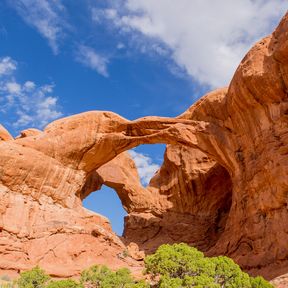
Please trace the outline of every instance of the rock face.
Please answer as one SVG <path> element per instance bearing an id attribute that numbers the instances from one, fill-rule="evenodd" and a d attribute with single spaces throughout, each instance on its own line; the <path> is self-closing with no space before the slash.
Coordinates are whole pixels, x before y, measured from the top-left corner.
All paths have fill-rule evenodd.
<path id="1" fill-rule="evenodd" d="M 288 155 L 288 13 L 273 34 L 258 42 L 248 53 L 240 64 L 228 88 L 219 89 L 207 94 L 177 118 L 146 117 L 133 121 L 129 121 L 111 112 L 89 112 L 58 120 L 47 126 L 43 132 L 27 129 L 15 141 L 4 128 L 0 126 L 0 255 L 0 269 L 5 270 L 22 270 L 38 264 L 54 275 L 61 276 L 75 275 L 82 269 L 94 263 L 109 264 L 112 268 L 127 266 L 140 270 L 141 263 L 137 262 L 143 256 L 135 247 L 139 247 L 147 252 L 153 251 L 159 244 L 183 241 L 199 247 L 209 255 L 225 254 L 233 258 L 246 270 L 253 274 L 262 274 L 270 279 L 286 272 L 288 268 L 287 225 Z M 124 238 L 118 238 L 112 231 L 107 219 L 83 208 L 81 200 L 104 184 L 115 189 L 128 213 L 125 222 Z M 141 186 L 134 163 L 124 151 L 145 143 L 168 143 L 163 164 L 146 189 Z M 132 255 L 125 258 L 127 244 Z"/>
<path id="2" fill-rule="evenodd" d="M 124 234 L 125 238 L 136 242 L 141 248 L 148 252 L 154 251 L 161 244 L 182 241 L 197 247 L 203 251 L 206 251 L 215 244 L 224 229 L 231 203 L 232 189 L 231 179 L 226 169 L 219 165 L 197 149 L 174 145 L 168 145 L 164 157 L 163 165 L 152 179 L 149 185 L 146 189 L 146 195 L 150 195 L 145 199 L 150 199 L 151 203 L 141 210 L 131 209 L 125 220 L 125 229 Z"/>

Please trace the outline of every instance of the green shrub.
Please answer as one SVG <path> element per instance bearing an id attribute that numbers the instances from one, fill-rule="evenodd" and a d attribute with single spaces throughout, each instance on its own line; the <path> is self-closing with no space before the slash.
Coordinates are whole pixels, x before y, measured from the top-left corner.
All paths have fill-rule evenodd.
<path id="1" fill-rule="evenodd" d="M 177 288 L 182 287 L 183 283 L 182 279 L 178 278 L 171 278 L 167 276 L 162 276 L 158 284 L 158 287 L 163 288 Z"/>
<path id="2" fill-rule="evenodd" d="M 249 277 L 249 275 L 241 270 L 239 266 L 230 258 L 223 256 L 209 258 L 195 248 L 191 247 L 186 244 L 181 243 L 172 245 L 161 245 L 154 254 L 145 258 L 145 272 L 152 278 L 152 283 L 148 284 L 144 281 L 136 281 L 131 275 L 130 271 L 126 268 L 120 269 L 114 272 L 105 266 L 96 265 L 84 270 L 81 274 L 80 283 L 72 279 L 56 281 L 51 281 L 49 276 L 41 269 L 38 266 L 29 271 L 21 273 L 17 283 L 19 288 L 82 288 L 86 287 L 93 288 L 147 288 L 151 287 L 156 288 L 272 288 L 273 286 L 262 277 Z"/>
<path id="3" fill-rule="evenodd" d="M 154 277 L 160 275 L 167 276 L 173 278 L 182 278 L 186 275 L 197 275 L 200 273 L 199 269 L 202 269 L 206 265 L 206 261 L 204 264 L 204 254 L 196 249 L 187 245 L 182 243 L 183 244 L 167 245 L 163 245 L 159 247 L 155 254 L 145 257 L 145 263 L 146 273 L 150 274 Z"/>
<path id="4" fill-rule="evenodd" d="M 95 265 L 85 270 L 81 273 L 81 276 L 80 281 L 82 284 L 87 283 L 91 285 L 93 285 L 93 287 L 99 287 L 102 282 L 103 282 L 105 278 L 110 277 L 110 276 L 112 273 L 112 272 L 108 267 L 104 266 L 101 266 Z"/>
<path id="5" fill-rule="evenodd" d="M 266 281 L 263 277 L 259 276 L 258 276 L 254 278 L 252 277 L 250 278 L 251 286 L 253 288 L 273 288 L 273 285 L 272 285 Z"/>
<path id="6" fill-rule="evenodd" d="M 83 285 L 76 281 L 71 279 L 66 279 L 68 280 L 63 280 L 53 281 L 49 282 L 46 288 L 83 288 Z"/>
<path id="7" fill-rule="evenodd" d="M 151 274 L 153 279 L 159 279 L 158 283 L 155 287 L 163 288 L 174 287 L 186 287 L 201 288 L 205 287 L 214 288 L 234 287 L 241 288 L 267 288 L 274 287 L 261 277 L 251 278 L 247 273 L 243 272 L 237 264 L 230 258 L 223 256 L 209 258 L 204 256 L 204 254 L 195 248 L 191 247 L 184 243 L 169 245 L 161 245 L 154 254 L 146 257 L 145 261 L 146 273 Z"/>
<path id="8" fill-rule="evenodd" d="M 132 277 L 130 271 L 126 268 L 119 269 L 115 272 L 111 270 L 105 266 L 100 266 L 96 265 L 84 270 L 81 274 L 81 283 L 85 285 L 89 285 L 89 287 L 102 288 L 144 288 L 148 286 L 142 281 L 137 283 Z"/>
<path id="9" fill-rule="evenodd" d="M 133 285 L 128 287 L 131 288 L 129 287 L 133 288 L 148 288 L 151 286 L 148 284 L 143 280 L 137 282 L 133 284 L 131 284 Z"/>
<path id="10" fill-rule="evenodd" d="M 28 271 L 27 271 L 20 273 L 20 277 L 17 282 L 19 288 L 41 288 L 45 287 L 45 286 L 50 279 L 50 277 L 44 273 L 46 272 L 37 266 L 36 267 Z"/>
<path id="11" fill-rule="evenodd" d="M 131 276 L 130 271 L 126 268 L 122 268 L 124 269 L 119 269 L 119 270 L 115 272 L 111 272 L 111 274 L 103 280 L 100 286 L 102 288 L 114 288 L 131 287 L 134 282 Z"/>

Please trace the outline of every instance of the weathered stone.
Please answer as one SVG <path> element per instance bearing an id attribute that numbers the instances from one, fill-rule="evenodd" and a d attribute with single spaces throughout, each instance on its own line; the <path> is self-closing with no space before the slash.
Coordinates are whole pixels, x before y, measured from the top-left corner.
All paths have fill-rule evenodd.
<path id="1" fill-rule="evenodd" d="M 42 131 L 38 129 L 32 128 L 28 128 L 30 129 L 26 129 L 21 131 L 19 136 L 15 137 L 18 138 L 24 138 L 30 136 L 35 136 L 41 133 L 42 133 Z"/>

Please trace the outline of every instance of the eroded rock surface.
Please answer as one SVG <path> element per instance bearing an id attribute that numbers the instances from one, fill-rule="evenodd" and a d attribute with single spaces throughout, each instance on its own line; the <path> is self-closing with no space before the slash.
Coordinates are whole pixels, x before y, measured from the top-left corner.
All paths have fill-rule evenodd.
<path id="1" fill-rule="evenodd" d="M 7 137 L 0 145 L 0 223 L 1 231 L 0 244 L 0 269 L 7 271 L 19 271 L 39 264 L 52 275 L 63 276 L 76 275 L 84 268 L 95 263 L 107 264 L 113 268 L 128 266 L 133 270 L 142 269 L 141 265 L 132 258 L 121 256 L 126 248 L 122 241 L 112 232 L 111 227 L 107 219 L 82 207 L 82 199 L 102 184 L 97 169 L 124 150 L 142 143 L 154 143 L 170 137 L 170 142 L 175 143 L 177 138 L 182 140 L 178 127 L 190 130 L 190 125 L 194 121 L 184 121 L 163 118 L 141 119 L 137 121 L 129 121 L 111 112 L 89 112 L 56 121 L 49 125 L 43 132 L 21 133 L 21 137 L 14 140 Z M 141 199 L 129 202 L 130 196 L 122 195 L 124 208 L 137 206 Z M 108 171 L 110 163 L 106 167 L 106 181 L 117 190 L 117 180 L 110 179 Z M 180 134 L 175 139 L 170 134 L 172 129 Z M 116 178 L 117 172 L 113 170 L 112 176 Z M 105 168 L 104 166 L 99 169 L 99 174 Z M 127 159 L 119 154 L 119 158 Z M 145 208 L 147 203 L 142 203 Z M 135 136 L 138 132 L 141 136 Z"/>
<path id="2" fill-rule="evenodd" d="M 145 117 L 131 122 L 111 112 L 89 112 L 58 120 L 47 126 L 43 132 L 30 130 L 14 140 L 4 128 L 0 126 L 0 269 L 15 271 L 28 268 L 38 264 L 54 275 L 61 276 L 76 275 L 81 270 L 94 263 L 107 264 L 113 268 L 127 266 L 136 270 L 141 268 L 141 264 L 131 257 L 124 257 L 123 251 L 129 243 L 134 242 L 142 249 L 149 252 L 162 243 L 185 241 L 200 248 L 209 255 L 225 254 L 236 260 L 245 270 L 271 278 L 288 272 L 287 220 L 288 162 L 288 127 L 287 123 L 288 105 L 288 15 L 286 15 L 273 34 L 258 42 L 248 53 L 240 64 L 228 88 L 219 89 L 207 94 L 177 118 Z M 115 189 L 128 213 L 125 223 L 124 239 L 117 237 L 112 231 L 107 219 L 83 208 L 81 200 L 104 184 Z M 164 163 L 147 188 L 141 186 L 134 164 L 127 154 L 121 153 L 138 145 L 149 143 L 168 143 Z"/>
<path id="3" fill-rule="evenodd" d="M 231 203 L 232 189 L 231 179 L 226 169 L 222 167 L 199 150 L 182 146 L 172 145 L 168 145 L 164 157 L 164 162 L 161 168 L 151 180 L 149 185 L 146 189 L 146 194 L 151 202 L 146 209 L 138 210 L 132 209 L 129 213 L 125 220 L 125 229 L 124 234 L 127 239 L 136 242 L 140 247 L 148 252 L 152 252 L 161 244 L 166 243 L 185 242 L 197 247 L 203 251 L 206 251 L 215 244 L 224 229 Z"/>

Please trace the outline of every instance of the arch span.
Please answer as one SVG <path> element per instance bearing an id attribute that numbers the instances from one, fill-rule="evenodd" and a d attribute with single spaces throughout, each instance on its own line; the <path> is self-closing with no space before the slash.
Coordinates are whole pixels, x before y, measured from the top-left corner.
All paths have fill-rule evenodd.
<path id="1" fill-rule="evenodd" d="M 196 121 L 190 119 L 182 118 L 177 119 L 160 117 L 145 117 L 133 121 L 129 121 L 112 112 L 108 112 L 92 111 L 61 119 L 51 123 L 44 131 L 44 133 L 37 135 L 32 139 L 29 137 L 18 139 L 15 142 L 20 145 L 31 148 L 53 158 L 62 163 L 84 171 L 88 173 L 99 168 L 102 165 L 113 159 L 118 154 L 142 144 L 154 144 L 158 143 L 171 144 L 180 144 L 192 147 L 198 148 L 208 154 L 222 162 L 215 148 L 210 147 L 212 142 L 218 142 L 215 138 L 219 138 L 223 139 L 216 122 Z M 56 140 L 51 142 L 51 138 Z"/>

